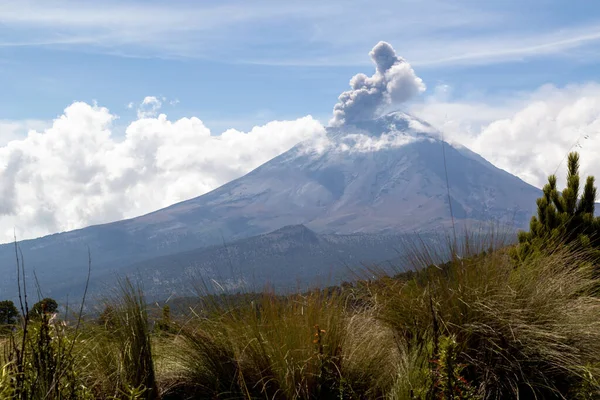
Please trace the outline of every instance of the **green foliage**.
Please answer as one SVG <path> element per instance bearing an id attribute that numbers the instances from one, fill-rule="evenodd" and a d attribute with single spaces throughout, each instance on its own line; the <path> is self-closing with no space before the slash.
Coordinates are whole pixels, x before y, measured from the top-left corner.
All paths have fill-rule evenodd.
<path id="1" fill-rule="evenodd" d="M 147 398 L 146 394 L 148 390 L 143 386 L 137 387 L 127 387 L 123 389 L 120 389 L 120 396 L 116 397 L 115 396 L 115 400 L 141 400 Z"/>
<path id="2" fill-rule="evenodd" d="M 431 365 L 432 346 L 430 341 L 417 341 L 407 342 L 399 340 L 395 343 L 398 347 L 400 355 L 396 369 L 396 378 L 393 385 L 387 393 L 387 397 L 392 400 L 413 400 L 430 399 L 432 396 L 432 389 L 435 381 Z"/>
<path id="3" fill-rule="evenodd" d="M 461 352 L 458 344 L 454 336 L 442 336 L 439 341 L 438 354 L 436 359 L 432 360 L 434 367 L 432 372 L 433 378 L 433 393 L 436 398 L 443 399 L 470 400 L 474 400 L 479 398 L 474 389 L 464 377 L 463 373 L 468 364 L 459 364 L 459 359 Z"/>
<path id="4" fill-rule="evenodd" d="M 358 315 L 345 308 L 344 299 L 337 295 L 315 291 L 310 293 L 282 297 L 267 293 L 257 296 L 254 301 L 234 307 L 220 302 L 204 303 L 199 317 L 181 327 L 183 341 L 179 349 L 179 364 L 184 366 L 184 374 L 179 384 L 172 388 L 173 393 L 186 393 L 197 398 L 242 398 L 325 399 L 381 398 L 394 381 L 394 370 L 389 367 L 397 356 L 390 333 L 374 316 L 374 310 L 365 309 Z M 206 313 L 210 318 L 201 317 Z"/>
<path id="5" fill-rule="evenodd" d="M 39 319 L 42 315 L 47 314 L 54 314 L 58 309 L 58 303 L 54 299 L 50 298 L 45 298 L 34 304 L 30 311 L 32 319 L 33 318 Z"/>
<path id="6" fill-rule="evenodd" d="M 0 301 L 0 326 L 5 325 L 12 325 L 16 324 L 19 313 L 16 307 L 13 302 L 9 300 Z"/>
<path id="7" fill-rule="evenodd" d="M 537 216 L 532 217 L 530 224 L 530 232 L 519 232 L 519 245 L 514 254 L 519 260 L 549 249 L 553 249 L 559 243 L 598 247 L 600 247 L 600 219 L 594 216 L 595 201 L 597 191 L 594 185 L 594 177 L 588 176 L 583 191 L 580 197 L 579 154 L 574 152 L 569 154 L 568 162 L 567 186 L 561 193 L 557 189 L 557 176 L 551 175 L 543 189 L 543 196 L 537 200 Z"/>
<path id="8" fill-rule="evenodd" d="M 154 331 L 142 288 L 127 279 L 121 281 L 115 297 L 108 299 L 97 320 L 77 328 L 59 319 L 57 315 L 42 311 L 34 322 L 24 317 L 15 334 L 2 341 L 6 351 L 0 353 L 0 399 L 155 399 L 218 398 L 255 399 L 391 399 L 398 400 L 556 398 L 593 399 L 600 397 L 600 309 L 595 272 L 599 259 L 585 246 L 563 246 L 525 258 L 517 269 L 509 249 L 486 243 L 480 245 L 464 239 L 464 250 L 454 246 L 451 252 L 422 249 L 413 257 L 415 270 L 390 276 L 370 270 L 368 279 L 296 294 L 252 293 L 220 294 L 187 299 L 178 313 L 176 303 L 156 309 Z"/>
<path id="9" fill-rule="evenodd" d="M 162 309 L 162 314 L 160 319 L 156 322 L 155 326 L 157 330 L 161 332 L 172 333 L 176 333 L 176 328 L 171 318 L 171 313 L 169 305 L 164 305 Z"/>
<path id="10" fill-rule="evenodd" d="M 418 346 L 428 349 L 430 358 L 437 361 L 429 381 L 420 381 L 423 386 L 410 388 L 415 393 L 439 393 L 456 387 L 469 396 L 476 393 L 484 398 L 566 398 L 575 387 L 584 385 L 588 394 L 598 390 L 598 384 L 590 380 L 584 371 L 590 371 L 594 377 L 598 374 L 598 355 L 600 351 L 600 302 L 595 295 L 594 288 L 596 284 L 590 265 L 588 253 L 563 248 L 551 254 L 530 258 L 523 264 L 524 268 L 516 268 L 505 250 L 496 251 L 483 256 L 470 256 L 456 259 L 444 268 L 423 271 L 426 275 L 409 282 L 397 282 L 381 289 L 377 296 L 383 303 L 382 319 L 394 330 L 399 341 L 407 348 Z M 444 343 L 444 337 L 452 338 L 451 342 Z M 426 395 L 414 398 L 430 398 Z"/>
<path id="11" fill-rule="evenodd" d="M 130 398 L 134 394 L 144 399 L 158 399 L 158 390 L 155 373 L 150 333 L 148 322 L 147 306 L 141 286 L 135 284 L 127 278 L 119 281 L 119 289 L 113 298 L 109 300 L 101 317 L 104 321 L 105 332 L 99 333 L 94 339 L 99 345 L 90 356 L 103 368 L 96 371 L 104 377 L 103 384 L 116 394 L 126 392 Z"/>
<path id="12" fill-rule="evenodd" d="M 102 312 L 98 318 L 98 323 L 105 326 L 107 328 L 113 329 L 117 326 L 117 321 L 115 313 L 115 310 L 113 306 L 109 304 L 107 304 Z"/>
<path id="13" fill-rule="evenodd" d="M 12 372 L 12 364 L 5 362 L 0 369 L 0 399 L 13 399 L 15 396 L 14 380 L 15 382 L 14 375 Z"/>
<path id="14" fill-rule="evenodd" d="M 600 382 L 597 375 L 595 375 L 594 370 L 597 374 L 598 366 L 594 367 L 588 365 L 583 369 L 583 373 L 584 377 L 579 384 L 574 385 L 572 392 L 569 397 L 575 400 L 591 400 L 600 398 Z"/>
<path id="15" fill-rule="evenodd" d="M 42 314 L 39 321 L 30 324 L 26 334 L 20 330 L 5 343 L 5 351 L 7 362 L 4 367 L 0 379 L 0 393 L 12 393 L 12 398 L 21 399 L 91 399 L 92 395 L 89 389 L 85 386 L 81 373 L 83 366 L 78 358 L 73 352 L 76 337 L 70 337 L 62 321 L 50 318 L 49 314 Z"/>

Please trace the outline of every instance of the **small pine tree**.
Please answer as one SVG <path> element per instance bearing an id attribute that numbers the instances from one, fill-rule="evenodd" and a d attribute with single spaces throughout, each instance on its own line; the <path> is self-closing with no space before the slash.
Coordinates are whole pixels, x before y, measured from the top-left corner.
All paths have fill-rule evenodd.
<path id="1" fill-rule="evenodd" d="M 568 155 L 568 165 L 567 186 L 561 193 L 556 189 L 557 180 L 555 175 L 549 176 L 548 182 L 543 189 L 543 196 L 537 200 L 537 216 L 532 216 L 529 232 L 519 232 L 519 245 L 517 249 L 517 256 L 522 259 L 545 249 L 550 244 L 560 242 L 570 244 L 575 243 L 586 246 L 591 245 L 600 248 L 600 241 L 598 235 L 600 231 L 600 218 L 594 217 L 596 193 L 593 176 L 588 177 L 580 198 L 579 155 L 575 151 Z"/>

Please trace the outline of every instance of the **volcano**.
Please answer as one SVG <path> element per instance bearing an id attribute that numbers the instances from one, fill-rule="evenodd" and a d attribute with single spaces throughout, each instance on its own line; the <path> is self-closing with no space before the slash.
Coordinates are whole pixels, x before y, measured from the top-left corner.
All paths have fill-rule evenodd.
<path id="1" fill-rule="evenodd" d="M 394 112 L 375 119 L 328 128 L 324 135 L 299 144 L 249 173 L 206 194 L 139 217 L 24 241 L 20 245 L 29 271 L 35 269 L 38 279 L 51 293 L 84 281 L 89 247 L 95 275 L 148 260 L 273 232 L 285 226 L 301 225 L 320 235 L 428 233 L 450 229 L 453 220 L 458 227 L 495 221 L 518 228 L 525 227 L 535 209 L 540 190 L 490 163 L 465 147 L 442 141 L 440 133 L 424 121 L 402 112 Z M 0 274 L 5 278 L 0 283 L 0 297 L 13 294 L 16 281 L 14 244 L 0 245 Z"/>

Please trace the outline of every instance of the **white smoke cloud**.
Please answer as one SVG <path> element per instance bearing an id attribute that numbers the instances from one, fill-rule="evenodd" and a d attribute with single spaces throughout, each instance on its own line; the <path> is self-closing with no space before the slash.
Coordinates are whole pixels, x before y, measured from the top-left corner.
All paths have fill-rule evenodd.
<path id="1" fill-rule="evenodd" d="M 376 72 L 370 77 L 361 73 L 354 76 L 350 81 L 351 90 L 343 92 L 339 97 L 339 102 L 334 106 L 333 117 L 329 123 L 334 126 L 372 118 L 384 108 L 404 102 L 425 90 L 425 85 L 406 61 L 397 55 L 391 45 L 382 41 L 373 48 L 369 54 L 376 67 Z"/>
<path id="2" fill-rule="evenodd" d="M 381 151 L 401 147 L 414 142 L 426 139 L 415 136 L 407 135 L 401 132 L 390 132 L 374 137 L 367 134 L 355 133 L 349 134 L 333 139 L 324 135 L 316 135 L 312 138 L 302 143 L 302 149 L 305 154 L 312 154 L 321 155 L 326 152 L 365 153 Z"/>
<path id="3" fill-rule="evenodd" d="M 497 166 L 540 188 L 547 182 L 548 175 L 557 172 L 559 185 L 565 185 L 566 169 L 565 157 L 569 151 L 578 151 L 581 156 L 581 171 L 583 175 L 593 175 L 600 181 L 600 165 L 597 160 L 600 149 L 600 83 L 562 86 L 546 85 L 532 92 L 499 99 L 490 104 L 479 98 L 466 101 L 433 100 L 423 104 L 411 106 L 412 111 L 446 133 L 446 140 L 462 143 Z"/>
<path id="4" fill-rule="evenodd" d="M 81 102 L 72 103 L 47 129 L 32 130 L 24 137 L 11 141 L 0 148 L 0 242 L 11 241 L 15 228 L 19 240 L 140 215 L 177 202 L 200 195 L 246 173 L 305 139 L 322 134 L 324 129 L 320 123 L 309 116 L 292 121 L 274 121 L 254 128 L 246 133 L 231 129 L 214 136 L 199 118 L 193 117 L 170 121 L 165 114 L 152 116 L 161 100 L 148 96 L 142 103 L 146 107 L 138 119 L 127 126 L 124 138 L 114 134 L 113 121 L 117 118 L 106 108 Z"/>

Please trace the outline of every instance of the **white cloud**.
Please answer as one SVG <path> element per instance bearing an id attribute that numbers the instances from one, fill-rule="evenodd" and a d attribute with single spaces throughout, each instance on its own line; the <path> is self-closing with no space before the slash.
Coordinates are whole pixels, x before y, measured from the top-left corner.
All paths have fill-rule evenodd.
<path id="1" fill-rule="evenodd" d="M 363 134 L 354 134 L 346 135 L 335 148 L 335 150 L 345 152 L 359 152 L 357 153 L 374 152 L 394 148 L 401 147 L 408 144 L 422 139 L 402 133 L 391 132 L 375 137 Z"/>
<path id="2" fill-rule="evenodd" d="M 11 141 L 11 140 L 20 139 L 26 136 L 29 130 L 36 129 L 44 129 L 52 123 L 48 121 L 36 120 L 13 121 L 9 120 L 0 120 L 0 146 L 4 145 Z"/>
<path id="3" fill-rule="evenodd" d="M 214 136 L 200 119 L 193 117 L 171 121 L 154 106 L 165 101 L 149 96 L 141 102 L 152 112 L 127 125 L 124 137 L 115 134 L 114 115 L 106 108 L 79 102 L 69 105 L 61 116 L 48 125 L 41 122 L 13 123 L 0 125 L 0 191 L 0 241 L 10 241 L 15 227 L 20 238 L 27 238 L 135 216 L 202 194 L 246 173 L 303 140 L 312 138 L 313 151 L 331 150 L 331 141 L 324 136 L 324 127 L 310 116 L 291 121 L 274 121 L 255 127 L 246 133 L 231 128 Z M 600 177 L 600 165 L 596 162 L 600 149 L 600 84 L 591 83 L 564 87 L 544 86 L 531 93 L 522 93 L 491 100 L 475 97 L 451 101 L 451 88 L 439 86 L 425 102 L 411 105 L 410 111 L 444 132 L 447 140 L 464 144 L 496 165 L 540 188 L 560 164 L 559 181 L 564 184 L 564 157 L 571 148 L 581 152 L 582 173 Z M 350 131 L 333 151 L 371 151 L 403 145 L 415 138 L 392 133 L 375 138 Z M 410 127 L 417 131 L 423 130 L 418 124 Z"/>
<path id="4" fill-rule="evenodd" d="M 433 37 L 425 41 L 419 41 L 419 45 L 404 53 L 413 60 L 412 64 L 416 66 L 423 66 L 436 67 L 448 65 L 476 65 L 499 64 L 510 62 L 521 62 L 526 59 L 542 58 L 550 56 L 567 59 L 573 59 L 575 54 L 578 61 L 597 61 L 598 57 L 593 51 L 588 54 L 580 54 L 577 50 L 597 48 L 600 38 L 600 25 L 597 23 L 585 26 L 566 27 L 545 32 L 521 32 L 521 29 L 514 28 L 509 31 L 489 31 L 475 37 L 462 37 L 456 40 L 449 40 Z"/>
<path id="5" fill-rule="evenodd" d="M 315 135 L 301 144 L 301 148 L 304 154 L 315 154 L 320 155 L 325 152 L 348 153 L 368 153 L 400 147 L 424 139 L 416 136 L 408 135 L 404 132 L 389 132 L 375 137 L 362 133 L 351 133 L 340 136 L 333 139 L 325 135 Z"/>
<path id="6" fill-rule="evenodd" d="M 10 241 L 15 227 L 19 238 L 23 239 L 139 215 L 202 194 L 246 173 L 305 139 L 323 133 L 322 125 L 309 116 L 292 121 L 275 121 L 254 128 L 246 133 L 231 129 L 213 136 L 200 119 L 193 117 L 170 121 L 164 113 L 157 116 L 145 114 L 127 127 L 124 139 L 115 137 L 113 121 L 117 118 L 104 107 L 78 102 L 71 105 L 46 129 L 30 131 L 26 136 L 0 146 L 0 188 L 2 192 L 0 203 L 0 241 Z M 158 99 L 147 97 L 143 103 L 152 109 Z"/>
<path id="7" fill-rule="evenodd" d="M 486 104 L 480 99 L 453 102 L 438 100 L 435 96 L 428 102 L 412 106 L 412 112 L 431 123 L 447 135 L 446 140 L 462 143 L 497 166 L 520 177 L 531 184 L 541 188 L 547 181 L 548 175 L 557 172 L 560 185 L 565 185 L 566 166 L 563 160 L 570 150 L 576 150 L 581 154 L 581 175 L 593 175 L 600 179 L 600 164 L 596 163 L 600 151 L 600 85 L 595 83 L 559 87 L 546 85 L 531 93 L 521 93 L 509 98 L 496 99 L 494 103 Z"/>
<path id="8" fill-rule="evenodd" d="M 156 117 L 158 112 L 162 106 L 162 102 L 166 99 L 160 100 L 154 96 L 146 96 L 143 100 L 138 107 L 137 112 L 137 116 L 139 119 Z"/>

